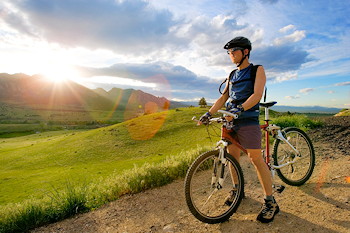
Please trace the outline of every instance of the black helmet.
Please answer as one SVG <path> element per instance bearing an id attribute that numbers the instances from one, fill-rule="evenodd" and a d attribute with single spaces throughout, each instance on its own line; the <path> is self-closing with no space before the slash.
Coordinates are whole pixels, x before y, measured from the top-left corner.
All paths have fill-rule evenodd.
<path id="1" fill-rule="evenodd" d="M 248 49 L 250 52 L 252 49 L 251 43 L 248 38 L 243 37 L 239 36 L 241 37 L 236 37 L 227 43 L 224 47 L 224 49 L 236 48 L 239 49 Z"/>

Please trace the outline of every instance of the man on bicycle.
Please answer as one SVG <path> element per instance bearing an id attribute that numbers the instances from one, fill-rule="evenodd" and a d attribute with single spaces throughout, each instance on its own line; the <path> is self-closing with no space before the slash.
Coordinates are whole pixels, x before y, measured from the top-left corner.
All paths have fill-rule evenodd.
<path id="1" fill-rule="evenodd" d="M 275 215 L 279 212 L 279 208 L 272 194 L 272 176 L 261 154 L 261 132 L 259 122 L 259 103 L 263 93 L 266 80 L 265 72 L 263 66 L 258 66 L 256 70 L 256 75 L 251 75 L 252 70 L 256 68 L 249 61 L 250 52 L 252 49 L 251 43 L 246 37 L 235 37 L 224 46 L 228 53 L 232 62 L 237 65 L 237 69 L 232 72 L 226 81 L 226 86 L 222 94 L 208 112 L 203 115 L 200 119 L 200 123 L 206 123 L 210 117 L 225 105 L 226 110 L 239 115 L 234 121 L 234 127 L 233 136 L 247 151 L 249 157 L 255 168 L 265 196 L 263 205 L 257 217 L 258 221 L 265 223 L 273 221 Z M 236 145 L 232 144 L 228 146 L 228 152 L 239 162 L 240 150 Z M 225 204 L 231 205 L 234 195 L 234 188 L 226 199 Z"/>

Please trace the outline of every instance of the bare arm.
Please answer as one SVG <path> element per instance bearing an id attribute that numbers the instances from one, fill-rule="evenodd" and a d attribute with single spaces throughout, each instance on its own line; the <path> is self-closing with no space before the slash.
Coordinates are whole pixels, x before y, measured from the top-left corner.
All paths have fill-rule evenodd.
<path id="1" fill-rule="evenodd" d="M 266 77 L 265 72 L 263 66 L 259 66 L 257 70 L 255 82 L 254 87 L 254 92 L 242 105 L 243 109 L 246 110 L 250 109 L 258 103 L 259 103 L 263 94 L 266 81 Z"/>

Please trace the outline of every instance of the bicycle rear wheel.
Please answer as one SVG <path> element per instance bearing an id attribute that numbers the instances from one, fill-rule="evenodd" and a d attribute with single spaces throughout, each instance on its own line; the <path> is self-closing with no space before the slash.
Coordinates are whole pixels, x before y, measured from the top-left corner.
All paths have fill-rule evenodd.
<path id="1" fill-rule="evenodd" d="M 228 153 L 225 154 L 226 161 L 221 161 L 219 158 L 219 150 L 214 150 L 201 154 L 193 163 L 187 173 L 185 180 L 185 195 L 187 204 L 192 214 L 200 221 L 211 224 L 219 223 L 228 220 L 237 209 L 243 197 L 244 189 L 244 180 L 241 168 L 238 162 Z M 225 204 L 226 199 L 231 192 L 232 202 L 231 204 Z M 222 177 L 221 183 L 219 183 L 219 177 Z"/>
<path id="2" fill-rule="evenodd" d="M 278 175 L 282 181 L 289 185 L 295 186 L 299 186 L 305 183 L 311 176 L 315 166 L 315 158 L 314 149 L 311 141 L 305 132 L 299 129 L 300 128 L 290 127 L 282 130 L 282 134 L 295 149 L 299 152 L 300 156 L 295 163 L 289 165 L 279 169 L 276 169 Z M 294 160 L 298 156 L 294 150 L 286 143 L 278 139 L 274 142 L 274 149 L 273 153 L 274 165 L 278 166 Z"/>

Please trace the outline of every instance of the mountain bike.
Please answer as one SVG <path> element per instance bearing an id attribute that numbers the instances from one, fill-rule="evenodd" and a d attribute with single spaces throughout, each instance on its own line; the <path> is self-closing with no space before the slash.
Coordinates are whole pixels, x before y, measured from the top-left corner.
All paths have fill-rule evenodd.
<path id="1" fill-rule="evenodd" d="M 209 119 L 209 126 L 215 122 L 222 124 L 221 129 L 221 138 L 217 143 L 215 149 L 204 153 L 197 157 L 188 170 L 185 180 L 185 196 L 187 205 L 192 214 L 199 220 L 206 223 L 213 224 L 223 222 L 227 220 L 235 213 L 241 202 L 244 196 L 244 176 L 240 165 L 234 157 L 227 152 L 228 144 L 232 143 L 239 147 L 247 155 L 247 151 L 233 138 L 229 134 L 232 130 L 232 121 L 227 121 L 227 115 L 237 119 L 239 115 L 223 110 L 219 110 L 222 116 Z M 262 155 L 274 178 L 276 173 L 283 182 L 289 185 L 295 186 L 299 186 L 305 183 L 311 176 L 315 166 L 315 158 L 314 149 L 311 140 L 305 132 L 296 127 L 289 127 L 284 129 L 274 124 L 270 124 L 269 113 L 269 108 L 278 102 L 259 103 L 265 110 L 264 124 L 260 126 L 265 135 L 265 147 L 262 151 Z M 228 205 L 224 201 L 231 191 L 234 196 L 232 204 Z M 282 185 L 274 185 L 273 184 L 274 191 L 280 193 L 286 188 Z M 272 156 L 270 153 L 270 136 L 274 137 L 273 150 Z"/>

